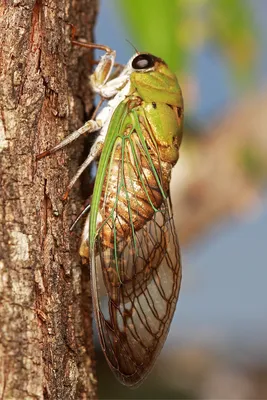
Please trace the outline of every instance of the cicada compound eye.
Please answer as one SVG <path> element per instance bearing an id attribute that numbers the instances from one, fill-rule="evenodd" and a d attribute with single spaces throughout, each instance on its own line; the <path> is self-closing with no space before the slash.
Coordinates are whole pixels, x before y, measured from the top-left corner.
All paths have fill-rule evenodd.
<path id="1" fill-rule="evenodd" d="M 146 54 L 140 54 L 135 57 L 132 62 L 132 68 L 136 70 L 143 70 L 151 68 L 155 65 L 155 57 L 150 54 L 144 53 Z"/>

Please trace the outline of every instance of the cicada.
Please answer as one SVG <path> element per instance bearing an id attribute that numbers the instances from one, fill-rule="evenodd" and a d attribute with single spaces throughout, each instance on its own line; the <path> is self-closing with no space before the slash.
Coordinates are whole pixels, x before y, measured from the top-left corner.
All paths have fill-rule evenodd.
<path id="1" fill-rule="evenodd" d="M 95 159 L 99 162 L 90 207 L 81 239 L 80 255 L 89 259 L 94 312 L 101 345 L 110 368 L 122 383 L 129 386 L 135 386 L 141 383 L 150 371 L 166 339 L 177 302 L 181 279 L 181 267 L 178 241 L 174 224 L 170 195 L 171 172 L 178 159 L 183 127 L 183 99 L 177 79 L 163 60 L 151 54 L 137 52 L 121 70 L 114 76 L 115 52 L 106 46 L 73 42 L 84 47 L 99 49 L 105 51 L 90 78 L 92 90 L 108 103 L 93 117 L 54 148 L 39 155 L 38 159 L 59 150 L 86 132 L 100 131 L 87 158 L 68 187 L 69 190 L 79 176 Z M 100 287 L 105 289 L 105 297 L 100 294 Z"/>

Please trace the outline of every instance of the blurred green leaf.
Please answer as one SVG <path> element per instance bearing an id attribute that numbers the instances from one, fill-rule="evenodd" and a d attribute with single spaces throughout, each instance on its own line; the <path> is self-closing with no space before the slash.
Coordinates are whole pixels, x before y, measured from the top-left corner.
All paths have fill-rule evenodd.
<path id="1" fill-rule="evenodd" d="M 249 145 L 245 145 L 240 151 L 238 155 L 239 162 L 241 166 L 246 173 L 249 178 L 253 181 L 258 181 L 263 180 L 266 176 L 266 160 L 264 156 L 258 151 L 260 150 L 251 144 Z"/>
<path id="2" fill-rule="evenodd" d="M 123 14 L 128 28 L 132 36 L 137 42 L 137 47 L 142 51 L 148 51 L 162 57 L 170 66 L 174 70 L 178 72 L 185 71 L 189 67 L 195 52 L 208 42 L 214 43 L 217 49 L 225 55 L 232 69 L 238 73 L 249 72 L 255 59 L 257 49 L 256 28 L 253 18 L 252 10 L 246 0 L 116 0 L 118 8 Z"/>
<path id="3" fill-rule="evenodd" d="M 253 18 L 253 14 L 247 2 L 243 0 L 216 0 L 213 5 L 210 11 L 209 32 L 209 37 L 215 44 L 220 49 L 224 52 L 230 62 L 232 67 L 236 70 L 237 74 L 249 72 L 255 60 L 257 51 L 256 28 Z"/>

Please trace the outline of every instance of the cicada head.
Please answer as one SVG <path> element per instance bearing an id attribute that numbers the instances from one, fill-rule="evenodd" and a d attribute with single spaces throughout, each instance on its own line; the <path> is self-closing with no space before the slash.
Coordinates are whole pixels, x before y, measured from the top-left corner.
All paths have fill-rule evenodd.
<path id="1" fill-rule="evenodd" d="M 183 108 L 183 102 L 181 90 L 175 74 L 171 71 L 166 63 L 162 59 L 147 53 L 138 53 L 129 62 L 132 72 L 130 76 L 131 83 L 143 100 L 147 102 L 158 102 L 167 104 L 181 108 Z"/>

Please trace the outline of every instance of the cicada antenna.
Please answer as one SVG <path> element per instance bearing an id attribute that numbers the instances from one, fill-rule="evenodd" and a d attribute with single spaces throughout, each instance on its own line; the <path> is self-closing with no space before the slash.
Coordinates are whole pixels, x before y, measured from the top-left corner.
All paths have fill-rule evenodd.
<path id="1" fill-rule="evenodd" d="M 140 53 L 134 45 L 127 39 L 125 39 L 126 41 L 127 42 L 133 47 L 137 54 L 141 54 Z"/>

